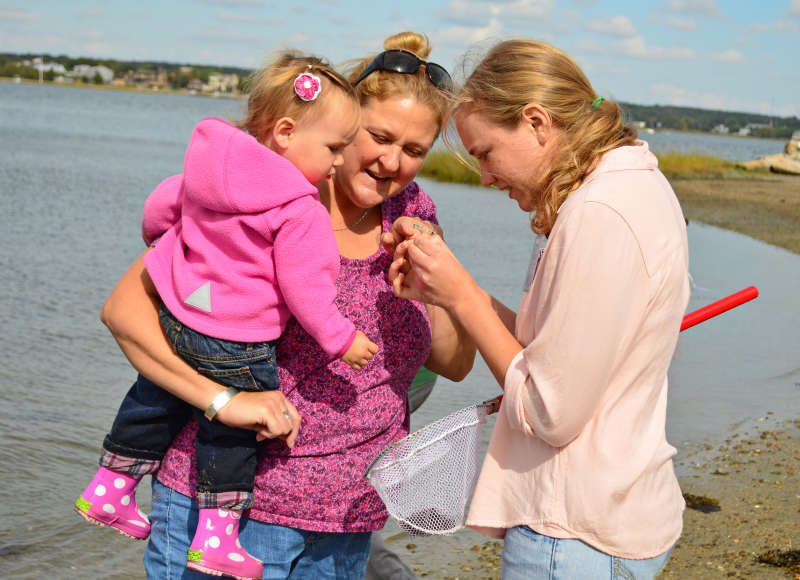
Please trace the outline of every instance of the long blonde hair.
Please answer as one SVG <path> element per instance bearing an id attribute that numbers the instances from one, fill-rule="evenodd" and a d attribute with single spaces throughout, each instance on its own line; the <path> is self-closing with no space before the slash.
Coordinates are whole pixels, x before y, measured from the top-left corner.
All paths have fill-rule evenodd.
<path id="1" fill-rule="evenodd" d="M 576 63 L 561 50 L 542 42 L 523 40 L 508 40 L 495 45 L 482 60 L 468 78 L 457 99 L 458 106 L 468 105 L 486 115 L 491 121 L 507 127 L 514 127 L 521 121 L 523 109 L 530 103 L 537 103 L 548 112 L 554 125 L 561 130 L 563 137 L 556 148 L 552 163 L 540 180 L 541 194 L 536 201 L 531 220 L 531 229 L 538 234 L 549 234 L 555 221 L 559 207 L 582 182 L 604 153 L 621 146 L 633 144 L 637 136 L 636 131 L 625 125 L 619 106 L 606 99 L 599 99 L 587 78 Z"/>
<path id="2" fill-rule="evenodd" d="M 451 95 L 437 88 L 428 80 L 425 71 L 421 65 L 415 74 L 399 74 L 394 72 L 378 70 L 370 74 L 354 88 L 362 107 L 372 98 L 380 100 L 397 96 L 412 96 L 420 103 L 429 107 L 435 114 L 438 125 L 437 135 L 444 122 L 451 104 Z M 402 49 L 412 53 L 422 60 L 427 60 L 432 48 L 427 35 L 406 31 L 391 36 L 385 39 L 383 45 L 384 50 Z M 352 84 L 366 68 L 376 55 L 367 58 L 351 61 L 347 76 Z"/>
<path id="3" fill-rule="evenodd" d="M 263 143 L 278 120 L 284 117 L 290 117 L 297 121 L 308 115 L 317 115 L 324 111 L 332 89 L 337 90 L 353 103 L 354 109 L 360 114 L 360 105 L 352 87 L 345 77 L 338 73 L 323 59 L 313 56 L 306 56 L 294 51 L 284 51 L 279 53 L 267 64 L 249 78 L 249 92 L 245 117 L 234 122 L 236 126 L 246 131 Z M 294 81 L 297 76 L 307 72 L 318 77 L 322 86 L 319 97 L 312 101 L 304 101 L 295 93 Z"/>

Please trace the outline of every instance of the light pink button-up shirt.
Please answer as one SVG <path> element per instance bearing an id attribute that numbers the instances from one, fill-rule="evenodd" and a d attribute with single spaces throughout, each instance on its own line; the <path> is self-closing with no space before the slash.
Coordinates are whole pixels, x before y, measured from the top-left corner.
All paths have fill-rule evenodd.
<path id="1" fill-rule="evenodd" d="M 505 378 L 505 394 L 469 513 L 468 524 L 491 537 L 503 537 L 507 528 L 524 525 L 552 537 L 579 539 L 604 552 L 626 558 L 650 558 L 668 550 L 681 534 L 684 503 L 671 460 L 676 450 L 666 442 L 667 371 L 677 343 L 680 324 L 689 299 L 688 248 L 684 218 L 677 199 L 645 143 L 609 151 L 586 180 L 563 204 L 529 290 L 523 296 L 516 321 L 516 336 L 525 347 L 512 361 Z"/>

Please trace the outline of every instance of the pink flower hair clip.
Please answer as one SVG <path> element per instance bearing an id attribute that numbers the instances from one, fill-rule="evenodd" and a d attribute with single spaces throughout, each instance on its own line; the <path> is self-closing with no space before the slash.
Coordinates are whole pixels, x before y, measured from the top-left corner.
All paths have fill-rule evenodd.
<path id="1" fill-rule="evenodd" d="M 294 81 L 294 91 L 300 99 L 307 102 L 316 100 L 321 91 L 321 85 L 320 78 L 308 72 L 299 74 Z"/>

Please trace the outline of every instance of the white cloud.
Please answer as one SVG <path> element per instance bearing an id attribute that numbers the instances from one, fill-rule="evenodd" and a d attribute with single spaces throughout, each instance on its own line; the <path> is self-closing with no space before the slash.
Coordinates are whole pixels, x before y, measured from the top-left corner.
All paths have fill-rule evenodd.
<path id="1" fill-rule="evenodd" d="M 198 0 L 200 3 L 212 5 L 217 5 L 234 7 L 243 6 L 259 6 L 263 5 L 263 0 Z"/>
<path id="2" fill-rule="evenodd" d="M 92 43 L 83 44 L 82 50 L 87 54 L 99 57 L 112 57 L 114 53 L 114 48 L 109 42 L 96 42 Z"/>
<path id="3" fill-rule="evenodd" d="M 648 86 L 651 100 L 656 104 L 695 107 L 700 108 L 730 111 L 751 111 L 769 115 L 792 116 L 797 114 L 796 105 L 790 104 L 776 108 L 772 103 L 761 101 L 750 101 L 741 99 L 738 95 L 732 95 L 728 93 L 718 94 L 692 91 L 682 87 L 661 83 L 655 83 Z"/>
<path id="4" fill-rule="evenodd" d="M 697 30 L 697 25 L 696 21 L 692 18 L 681 19 L 677 18 L 671 18 L 667 20 L 667 25 L 671 28 L 679 30 Z"/>
<path id="5" fill-rule="evenodd" d="M 587 30 L 613 36 L 627 37 L 631 37 L 637 34 L 635 27 L 629 18 L 625 16 L 616 16 L 612 18 L 603 20 L 592 20 L 587 22 L 583 27 Z"/>
<path id="6" fill-rule="evenodd" d="M 769 26 L 762 24 L 752 24 L 745 28 L 744 31 L 745 34 L 759 34 L 767 32 L 771 29 Z"/>
<path id="7" fill-rule="evenodd" d="M 743 33 L 747 35 L 770 33 L 777 33 L 796 34 L 800 28 L 800 27 L 796 21 L 784 19 L 779 19 L 768 25 L 762 24 L 752 24 L 743 29 Z"/>
<path id="8" fill-rule="evenodd" d="M 582 37 L 575 41 L 575 48 L 577 52 L 583 52 L 593 54 L 601 54 L 606 51 L 606 47 L 596 40 L 591 38 Z"/>
<path id="9" fill-rule="evenodd" d="M 503 28 L 502 23 L 496 18 L 491 18 L 485 27 L 456 26 L 443 30 L 435 35 L 437 41 L 447 44 L 462 46 L 478 43 L 499 35 Z"/>
<path id="10" fill-rule="evenodd" d="M 52 53 L 57 54 L 68 54 L 75 53 L 71 38 L 65 38 L 55 34 L 28 34 L 21 30 L 15 30 L 3 35 L 3 46 L 5 51 L 10 52 Z"/>
<path id="11" fill-rule="evenodd" d="M 94 41 L 104 40 L 105 36 L 105 32 L 98 30 L 81 30 L 74 35 L 78 37 Z"/>
<path id="12" fill-rule="evenodd" d="M 775 30 L 780 33 L 796 34 L 798 31 L 798 23 L 793 21 L 783 20 L 776 20 L 773 25 Z"/>
<path id="13" fill-rule="evenodd" d="M 83 9 L 77 13 L 80 18 L 104 18 L 111 17 L 105 9 L 97 7 L 93 7 L 89 8 Z"/>
<path id="14" fill-rule="evenodd" d="M 730 49 L 719 53 L 712 55 L 712 59 L 719 62 L 732 63 L 741 63 L 747 61 L 742 53 L 734 49 Z"/>
<path id="15" fill-rule="evenodd" d="M 695 58 L 695 52 L 691 49 L 680 47 L 675 47 L 669 48 L 657 46 L 647 45 L 643 37 L 640 35 L 612 43 L 611 48 L 617 52 L 634 58 L 646 60 L 690 60 Z"/>
<path id="16" fill-rule="evenodd" d="M 193 38 L 202 41 L 217 42 L 221 42 L 225 43 L 232 42 L 242 43 L 263 41 L 263 34 L 250 33 L 252 34 L 243 33 L 241 30 L 209 30 L 205 31 L 198 31 L 192 35 Z"/>
<path id="17" fill-rule="evenodd" d="M 287 38 L 288 43 L 299 46 L 307 44 L 309 41 L 313 40 L 313 36 L 308 33 L 303 32 L 299 32 Z"/>
<path id="18" fill-rule="evenodd" d="M 236 13 L 227 11 L 217 13 L 216 18 L 221 21 L 226 22 L 231 22 L 247 24 L 268 25 L 274 25 L 281 24 L 281 20 L 277 18 L 272 18 L 254 15 Z"/>
<path id="19" fill-rule="evenodd" d="M 712 109 L 724 110 L 730 107 L 730 103 L 729 98 L 725 95 L 716 95 L 712 93 L 701 93 L 688 90 L 686 88 L 662 83 L 654 83 L 649 86 L 650 91 L 658 104 L 666 104 L 678 106 L 687 106 Z"/>
<path id="20" fill-rule="evenodd" d="M 715 0 L 667 0 L 665 7 L 665 11 L 683 14 L 695 14 L 713 17 L 720 17 L 725 16 L 717 4 Z"/>
<path id="21" fill-rule="evenodd" d="M 788 16 L 796 18 L 800 18 L 800 0 L 789 0 L 789 4 L 787 10 Z"/>
<path id="22" fill-rule="evenodd" d="M 20 8 L 0 8 L 0 21 L 35 21 L 40 19 L 40 13 Z"/>
<path id="23" fill-rule="evenodd" d="M 549 16 L 553 7 L 553 0 L 513 0 L 509 2 L 489 2 L 481 0 L 450 0 L 449 4 L 442 12 L 442 17 L 452 21 L 470 24 L 481 24 L 492 18 L 505 18 L 517 20 L 540 20 Z"/>

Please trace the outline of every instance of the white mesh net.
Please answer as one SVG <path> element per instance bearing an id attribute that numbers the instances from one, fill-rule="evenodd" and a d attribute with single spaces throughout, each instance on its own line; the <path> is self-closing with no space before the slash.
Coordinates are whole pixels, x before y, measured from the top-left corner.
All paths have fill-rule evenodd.
<path id="1" fill-rule="evenodd" d="M 412 535 L 440 535 L 453 533 L 463 526 L 467 504 L 474 490 L 482 459 L 482 424 L 486 422 L 487 406 L 482 404 L 462 409 L 418 430 L 384 450 L 368 469 L 366 476 L 383 500 L 390 515 L 396 519 L 404 530 Z"/>

